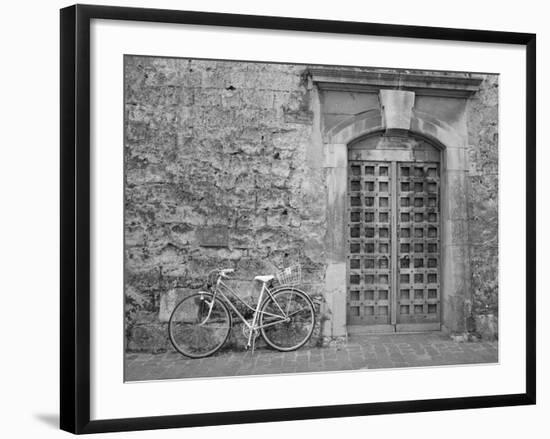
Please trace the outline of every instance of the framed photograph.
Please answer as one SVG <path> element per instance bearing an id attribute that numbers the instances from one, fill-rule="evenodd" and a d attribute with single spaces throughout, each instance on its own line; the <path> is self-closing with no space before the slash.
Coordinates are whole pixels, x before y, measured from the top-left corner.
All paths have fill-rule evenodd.
<path id="1" fill-rule="evenodd" d="M 61 428 L 74 433 L 86 433 L 535 404 L 535 34 L 181 11 L 76 5 L 61 10 Z"/>

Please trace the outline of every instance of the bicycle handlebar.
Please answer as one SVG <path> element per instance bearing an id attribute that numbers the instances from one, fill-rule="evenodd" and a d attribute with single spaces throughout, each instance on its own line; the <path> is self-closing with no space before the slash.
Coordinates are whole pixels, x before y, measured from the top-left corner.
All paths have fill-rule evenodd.
<path id="1" fill-rule="evenodd" d="M 232 268 L 227 268 L 229 269 L 214 269 L 209 271 L 207 277 L 206 283 L 206 287 L 209 289 L 215 284 L 218 279 L 223 278 L 228 278 L 227 274 L 234 273 L 236 270 Z M 216 279 L 213 276 L 215 273 Z"/>
<path id="2" fill-rule="evenodd" d="M 216 269 L 212 270 L 208 273 L 208 277 L 215 273 L 218 276 L 223 277 L 227 277 L 227 275 L 235 272 L 235 269 L 231 268 L 226 268 L 228 269 Z"/>

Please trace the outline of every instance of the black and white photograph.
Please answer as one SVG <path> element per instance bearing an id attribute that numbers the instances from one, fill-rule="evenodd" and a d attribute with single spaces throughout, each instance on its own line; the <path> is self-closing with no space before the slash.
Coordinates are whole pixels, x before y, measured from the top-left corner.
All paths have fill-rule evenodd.
<path id="1" fill-rule="evenodd" d="M 362 66 L 312 65 L 233 60 L 164 57 L 125 54 L 124 61 L 124 293 L 124 380 L 137 381 L 352 371 L 356 370 L 459 366 L 499 362 L 499 73 L 486 72 L 438 71 Z"/>
<path id="2" fill-rule="evenodd" d="M 2 285 L 2 437 L 50 439 L 79 435 L 165 439 L 297 438 L 334 439 L 341 436 L 422 439 L 506 439 L 548 430 L 550 380 L 544 378 L 550 353 L 548 307 L 550 232 L 546 231 L 550 185 L 547 121 L 550 30 L 543 3 L 463 0 L 454 6 L 435 0 L 379 2 L 317 2 L 237 0 L 93 0 L 85 3 L 31 1 L 6 3 L 3 13 L 2 115 Z"/>

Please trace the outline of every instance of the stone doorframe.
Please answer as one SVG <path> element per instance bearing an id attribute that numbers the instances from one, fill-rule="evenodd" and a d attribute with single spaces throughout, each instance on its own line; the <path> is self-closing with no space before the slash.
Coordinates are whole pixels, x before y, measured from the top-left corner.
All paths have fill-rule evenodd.
<path id="1" fill-rule="evenodd" d="M 371 109 L 346 119 L 327 131 L 320 129 L 323 150 L 327 192 L 327 233 L 325 241 L 328 262 L 325 280 L 326 301 L 331 311 L 330 328 L 325 328 L 334 336 L 347 336 L 346 323 L 346 203 L 348 146 L 358 139 L 379 132 L 391 130 L 406 131 L 424 138 L 441 150 L 441 315 L 442 330 L 455 333 L 464 332 L 471 305 L 471 282 L 468 240 L 467 207 L 468 193 L 468 141 L 466 125 L 454 127 L 432 114 L 415 109 L 415 85 L 406 90 L 378 88 L 379 108 Z M 447 96 L 448 99 L 464 98 L 474 93 L 481 81 L 475 77 L 465 84 L 461 76 L 454 84 L 461 96 Z M 323 81 L 311 71 L 312 84 L 317 85 L 317 91 L 326 89 L 326 71 L 323 71 Z M 429 77 L 432 86 L 431 93 L 437 93 L 437 80 L 434 87 L 433 76 Z M 334 72 L 334 77 L 342 78 L 342 70 Z M 372 81 L 367 81 L 368 92 L 372 93 Z M 399 81 L 401 85 L 406 82 L 400 73 Z M 446 76 L 445 81 L 453 83 L 453 78 Z"/>

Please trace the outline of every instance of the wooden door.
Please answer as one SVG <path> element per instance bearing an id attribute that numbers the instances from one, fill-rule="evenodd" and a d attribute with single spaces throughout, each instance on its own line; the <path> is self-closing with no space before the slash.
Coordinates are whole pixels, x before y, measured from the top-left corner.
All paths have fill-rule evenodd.
<path id="1" fill-rule="evenodd" d="M 434 330 L 440 329 L 440 178 L 439 151 L 422 141 L 408 139 L 404 144 L 402 139 L 396 140 L 385 138 L 374 143 L 375 148 L 356 148 L 350 156 L 348 162 L 347 291 L 347 323 L 349 332 L 380 332 Z M 371 160 L 386 157 L 390 160 Z"/>

